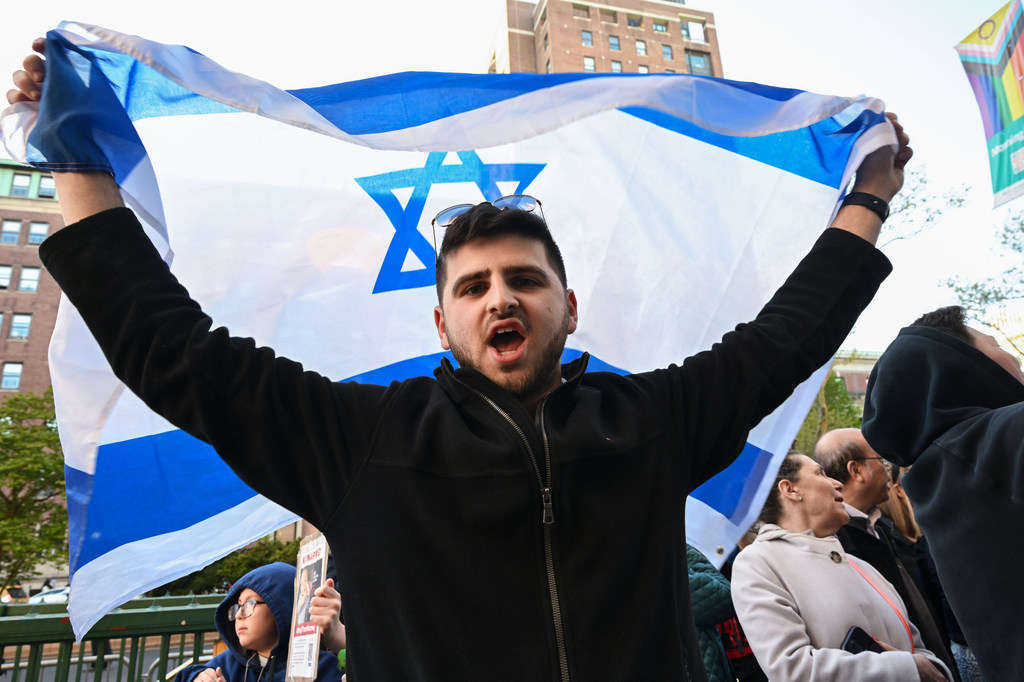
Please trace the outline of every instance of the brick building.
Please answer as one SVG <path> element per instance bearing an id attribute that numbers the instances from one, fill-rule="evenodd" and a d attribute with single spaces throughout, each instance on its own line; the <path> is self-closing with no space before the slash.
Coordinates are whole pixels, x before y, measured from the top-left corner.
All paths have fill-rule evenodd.
<path id="1" fill-rule="evenodd" d="M 50 232 L 63 226 L 52 177 L 48 174 L 5 159 L 0 159 L 0 394 L 15 391 L 43 392 L 50 384 L 47 357 L 48 345 L 54 326 L 60 294 L 58 286 L 41 265 L 38 255 L 38 246 Z"/>
<path id="2" fill-rule="evenodd" d="M 562 72 L 685 73 L 722 77 L 722 68 L 713 14 L 686 6 L 684 2 L 671 0 L 613 0 L 603 3 L 562 0 L 541 0 L 536 3 L 525 0 L 505 0 L 504 23 L 498 35 L 489 68 L 492 73 L 528 72 L 541 73 Z"/>

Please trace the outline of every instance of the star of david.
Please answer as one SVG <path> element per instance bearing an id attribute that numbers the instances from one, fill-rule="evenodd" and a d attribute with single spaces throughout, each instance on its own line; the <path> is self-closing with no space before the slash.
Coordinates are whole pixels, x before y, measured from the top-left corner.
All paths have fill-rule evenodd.
<path id="1" fill-rule="evenodd" d="M 425 203 L 431 187 L 436 184 L 461 183 L 474 183 L 479 189 L 485 201 L 492 201 L 503 195 L 497 183 L 513 181 L 518 183 L 514 193 L 522 193 L 544 168 L 546 164 L 485 164 L 474 151 L 457 152 L 460 164 L 443 164 L 447 152 L 430 152 L 424 167 L 389 172 L 355 179 L 382 209 L 396 231 L 384 257 L 372 294 L 431 286 L 435 286 L 434 246 L 417 228 L 421 220 Z M 410 252 L 423 264 L 422 268 L 402 270 Z M 394 190 L 412 188 L 411 196 L 404 208 Z M 472 198 L 467 198 L 465 203 L 472 203 Z"/>

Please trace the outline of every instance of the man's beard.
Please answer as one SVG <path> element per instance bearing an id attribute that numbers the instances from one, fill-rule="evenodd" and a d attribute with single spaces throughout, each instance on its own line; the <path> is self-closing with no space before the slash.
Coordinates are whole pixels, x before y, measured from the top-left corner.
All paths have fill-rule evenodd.
<path id="1" fill-rule="evenodd" d="M 448 338 L 450 349 L 460 367 L 476 370 L 520 400 L 532 397 L 552 389 L 552 375 L 560 375 L 561 357 L 567 339 L 568 311 L 566 317 L 566 325 L 561 327 L 542 350 L 534 365 L 527 367 L 520 365 L 507 371 L 497 370 L 501 373 L 496 377 L 489 376 L 469 358 L 468 354 L 464 352 L 460 342 L 449 333 Z"/>

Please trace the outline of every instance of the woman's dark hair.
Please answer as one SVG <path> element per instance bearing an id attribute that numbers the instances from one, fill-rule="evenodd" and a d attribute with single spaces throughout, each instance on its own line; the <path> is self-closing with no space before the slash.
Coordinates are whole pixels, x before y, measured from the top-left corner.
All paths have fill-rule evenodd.
<path id="1" fill-rule="evenodd" d="M 768 496 L 759 517 L 761 523 L 777 524 L 781 515 L 782 509 L 781 494 L 779 490 L 779 484 L 783 479 L 795 484 L 799 479 L 799 472 L 802 463 L 799 457 L 802 453 L 790 451 L 784 459 L 769 491 Z"/>

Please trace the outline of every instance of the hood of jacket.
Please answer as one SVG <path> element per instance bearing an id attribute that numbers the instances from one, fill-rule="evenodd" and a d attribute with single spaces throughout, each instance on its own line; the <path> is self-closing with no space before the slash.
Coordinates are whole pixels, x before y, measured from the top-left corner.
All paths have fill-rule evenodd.
<path id="1" fill-rule="evenodd" d="M 215 624 L 223 640 L 228 644 L 229 650 L 244 662 L 254 654 L 242 647 L 236 634 L 233 622 L 228 619 L 228 611 L 232 605 L 236 603 L 241 592 L 247 588 L 252 589 L 267 605 L 274 619 L 278 632 L 278 642 L 272 653 L 275 660 L 275 669 L 284 669 L 289 643 L 292 619 L 294 584 L 296 568 L 285 563 L 279 562 L 255 568 L 233 584 L 227 595 L 217 608 L 215 614 Z"/>
<path id="2" fill-rule="evenodd" d="M 880 455 L 902 466 L 911 466 L 930 444 L 950 429 L 990 410 L 1024 401 L 1024 386 L 994 361 L 973 346 L 949 334 L 923 326 L 912 326 L 903 329 L 880 358 L 870 373 L 866 395 L 862 431 L 867 441 Z"/>
<path id="3" fill-rule="evenodd" d="M 826 553 L 833 551 L 838 547 L 841 552 L 841 546 L 835 534 L 818 538 L 811 530 L 800 532 L 788 530 L 774 524 L 764 523 L 760 528 L 754 542 L 759 543 L 773 542 L 788 543 L 813 552 Z"/>

